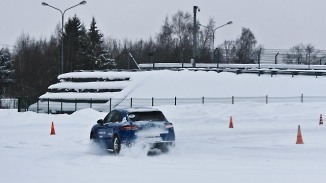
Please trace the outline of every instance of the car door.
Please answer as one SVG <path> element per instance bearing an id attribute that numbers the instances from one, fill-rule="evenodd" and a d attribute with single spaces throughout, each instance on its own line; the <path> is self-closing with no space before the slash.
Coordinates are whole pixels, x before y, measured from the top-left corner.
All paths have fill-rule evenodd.
<path id="1" fill-rule="evenodd" d="M 119 111 L 115 110 L 112 110 L 104 119 L 104 126 L 105 134 L 107 141 L 110 145 L 108 146 L 112 146 L 112 139 L 114 134 L 114 130 L 117 122 L 121 122 L 121 115 Z"/>

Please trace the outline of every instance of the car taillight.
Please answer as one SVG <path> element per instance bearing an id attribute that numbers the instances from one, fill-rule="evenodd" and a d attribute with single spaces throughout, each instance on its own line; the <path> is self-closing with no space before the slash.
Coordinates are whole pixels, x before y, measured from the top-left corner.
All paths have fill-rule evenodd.
<path id="1" fill-rule="evenodd" d="M 123 126 L 122 125 L 121 130 L 130 131 L 138 130 L 138 127 L 134 125 L 126 125 L 128 126 Z"/>
<path id="2" fill-rule="evenodd" d="M 165 125 L 165 127 L 166 129 L 173 128 L 173 124 L 171 123 L 169 123 Z"/>

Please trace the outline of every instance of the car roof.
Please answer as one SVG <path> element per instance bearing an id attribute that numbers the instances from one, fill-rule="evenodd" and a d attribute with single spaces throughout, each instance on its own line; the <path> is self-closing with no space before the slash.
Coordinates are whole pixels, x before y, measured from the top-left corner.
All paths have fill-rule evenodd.
<path id="1" fill-rule="evenodd" d="M 137 112 L 146 112 L 157 111 L 161 111 L 159 110 L 154 108 L 146 107 L 132 107 L 134 108 L 129 108 L 117 109 L 115 110 L 123 111 L 128 113 Z"/>

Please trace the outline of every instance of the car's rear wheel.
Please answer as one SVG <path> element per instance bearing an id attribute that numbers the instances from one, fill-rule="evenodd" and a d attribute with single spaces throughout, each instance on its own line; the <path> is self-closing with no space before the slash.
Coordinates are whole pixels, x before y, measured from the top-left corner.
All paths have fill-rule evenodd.
<path id="1" fill-rule="evenodd" d="M 120 140 L 116 134 L 113 139 L 113 153 L 115 154 L 119 154 L 121 149 L 121 144 Z"/>

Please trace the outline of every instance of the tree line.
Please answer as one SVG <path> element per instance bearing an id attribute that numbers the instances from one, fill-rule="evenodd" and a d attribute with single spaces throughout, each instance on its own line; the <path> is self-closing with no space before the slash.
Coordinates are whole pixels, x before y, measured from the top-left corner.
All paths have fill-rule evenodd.
<path id="1" fill-rule="evenodd" d="M 46 39 L 44 38 L 36 39 L 27 34 L 23 34 L 17 39 L 12 52 L 4 48 L 0 52 L 0 77 L 1 90 L 0 97 L 10 97 L 27 96 L 35 98 L 46 92 L 48 86 L 57 82 L 57 77 L 61 72 L 61 47 L 63 43 L 63 73 L 80 70 L 133 69 L 137 67 L 130 57 L 130 53 L 138 63 L 151 63 L 155 62 L 164 63 L 189 63 L 192 58 L 193 38 L 192 32 L 195 28 L 197 32 L 197 63 L 213 63 L 216 56 L 224 57 L 224 63 L 255 63 L 258 56 L 263 49 L 262 45 L 257 45 L 257 41 L 252 31 L 248 28 L 243 28 L 239 37 L 234 40 L 226 40 L 216 48 L 222 51 L 217 54 L 212 54 L 214 50 L 212 30 L 216 25 L 215 19 L 210 18 L 206 26 L 202 27 L 193 25 L 193 17 L 189 12 L 179 11 L 174 14 L 165 18 L 159 31 L 154 37 L 150 37 L 146 40 L 141 39 L 136 41 L 126 40 L 119 40 L 105 36 L 98 28 L 94 16 L 90 24 L 87 28 L 77 16 L 70 17 L 64 25 L 62 34 L 60 25 L 58 24 L 53 35 Z M 315 55 L 311 54 L 308 56 L 313 59 Z M 201 24 L 198 20 L 197 25 Z M 289 63 L 292 58 L 289 57 Z"/>

